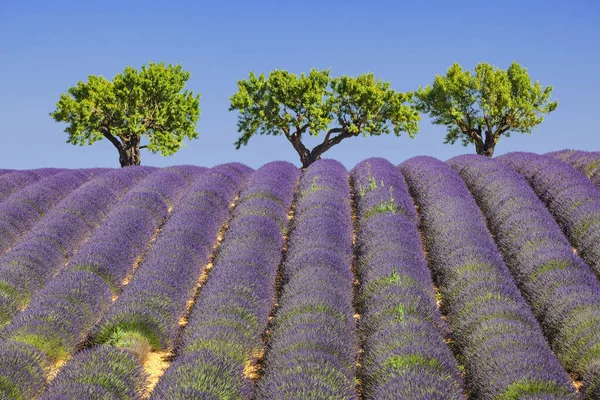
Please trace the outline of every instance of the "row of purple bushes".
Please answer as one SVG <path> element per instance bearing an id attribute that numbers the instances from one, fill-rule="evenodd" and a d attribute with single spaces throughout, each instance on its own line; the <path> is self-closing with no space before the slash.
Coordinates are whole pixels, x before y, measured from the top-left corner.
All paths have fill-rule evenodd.
<path id="1" fill-rule="evenodd" d="M 22 171 L 6 170 L 0 176 L 0 202 L 4 201 L 12 195 L 43 178 L 49 177 L 64 170 L 60 169 L 44 168 L 46 169 L 26 170 Z"/>
<path id="2" fill-rule="evenodd" d="M 538 196 L 543 201 L 558 223 L 573 246 L 577 248 L 578 253 L 595 272 L 600 278 L 600 188 L 591 181 L 583 174 L 564 162 L 551 157 L 529 153 L 513 152 L 497 158 L 507 164 L 526 178 Z"/>
<path id="3" fill-rule="evenodd" d="M 255 362 L 252 358 L 264 348 L 262 336 L 268 324 L 268 318 L 274 303 L 277 271 L 281 260 L 287 216 L 292 204 L 296 184 L 300 173 L 298 169 L 290 163 L 274 162 L 263 166 L 249 177 L 245 189 L 240 193 L 229 227 L 219 248 L 208 280 L 201 290 L 188 320 L 176 360 L 168 369 L 153 392 L 152 399 L 186 399 L 215 398 L 248 399 L 252 397 L 253 381 L 243 374 L 245 369 Z"/>
<path id="4" fill-rule="evenodd" d="M 546 154 L 548 155 L 565 162 L 572 166 L 579 171 L 583 173 L 593 182 L 598 186 L 600 186 L 600 152 L 596 151 L 562 150 L 560 151 L 552 152 Z"/>
<path id="5" fill-rule="evenodd" d="M 90 178 L 99 176 L 84 170 L 69 170 L 52 175 L 45 179 L 40 180 L 18 191 L 0 203 L 0 214 L 2 218 L 0 222 L 0 255 L 4 254 L 12 246 L 48 212 L 51 208 Z"/>
<path id="6" fill-rule="evenodd" d="M 154 349 L 168 350 L 172 348 L 179 331 L 178 321 L 186 314 L 186 304 L 193 295 L 195 288 L 204 266 L 208 263 L 220 229 L 227 220 L 231 203 L 240 189 L 251 169 L 240 164 L 225 164 L 210 169 L 202 174 L 192 185 L 186 197 L 181 200 L 164 226 L 160 235 L 132 280 L 95 329 L 92 340 L 96 343 L 118 344 L 121 339 L 129 333 L 135 333 L 145 337 Z"/>
<path id="7" fill-rule="evenodd" d="M 137 351 L 141 342 L 149 343 L 153 350 L 164 350 L 172 347 L 179 330 L 179 321 L 186 311 L 186 303 L 193 294 L 196 283 L 209 258 L 221 227 L 226 221 L 229 214 L 229 206 L 251 169 L 240 164 L 224 164 L 202 172 L 191 183 L 185 195 L 176 205 L 156 241 L 120 296 L 92 331 L 91 342 L 99 345 L 78 353 L 60 372 L 53 382 L 45 396 L 50 399 L 68 396 L 93 399 L 97 391 L 110 393 L 116 399 L 138 399 L 146 385 L 139 358 L 144 356 Z"/>
<path id="8" fill-rule="evenodd" d="M 464 399 L 462 379 L 455 360 L 450 350 L 443 341 L 443 336 L 447 331 L 435 302 L 434 286 L 423 252 L 417 225 L 417 215 L 402 174 L 398 169 L 386 160 L 376 158 L 363 161 L 351 171 L 358 222 L 357 243 L 357 272 L 360 283 L 356 307 L 360 316 L 359 330 L 363 345 L 364 353 L 362 360 L 361 386 L 364 399 L 415 399 L 420 398 L 451 399 Z"/>
<path id="9" fill-rule="evenodd" d="M 70 261 L 67 267 L 38 292 L 28 307 L 1 331 L 1 339 L 31 344 L 43 353 L 47 364 L 68 359 L 111 303 L 112 289 L 119 288 L 122 280 L 131 270 L 135 259 L 144 249 L 168 213 L 168 203 L 175 201 L 186 184 L 186 178 L 174 168 L 159 170 L 147 176 L 132 188 L 111 211 L 107 217 Z M 45 376 L 35 376 L 36 387 L 43 386 Z"/>
<path id="10" fill-rule="evenodd" d="M 503 163 L 480 156 L 462 156 L 449 161 L 450 165 L 456 166 L 488 221 L 488 225 L 521 292 L 531 307 L 550 343 L 554 352 L 568 371 L 577 373 L 584 377 L 585 383 L 583 390 L 587 399 L 600 398 L 600 285 L 593 272 L 574 252 L 555 220 L 524 178 Z"/>
<path id="11" fill-rule="evenodd" d="M 7 324 L 19 310 L 28 304 L 33 294 L 43 287 L 65 264 L 83 241 L 90 235 L 111 209 L 136 182 L 156 169 L 148 167 L 137 167 L 122 171 L 117 170 L 105 174 L 81 186 L 66 197 L 56 206 L 14 247 L 0 258 L 0 326 Z"/>
<path id="12" fill-rule="evenodd" d="M 487 228 L 485 219 L 460 176 L 449 165 L 430 157 L 416 157 L 401 164 L 401 169 L 405 176 L 411 192 L 419 209 L 430 266 L 436 276 L 442 296 L 442 304 L 453 332 L 453 340 L 458 350 L 459 360 L 465 367 L 465 379 L 468 390 L 474 398 L 489 399 L 546 398 L 578 398 L 566 372 L 553 354 L 534 316 L 518 290 Z"/>
<path id="13" fill-rule="evenodd" d="M 257 385 L 254 399 L 357 399 L 355 388 L 355 368 L 358 346 L 352 301 L 353 295 L 353 275 L 351 270 L 353 256 L 352 241 L 353 229 L 351 217 L 350 190 L 347 171 L 340 163 L 332 160 L 319 160 L 305 170 L 299 184 L 293 226 L 289 236 L 286 258 L 282 266 L 282 289 L 270 334 L 264 365 L 264 373 Z"/>

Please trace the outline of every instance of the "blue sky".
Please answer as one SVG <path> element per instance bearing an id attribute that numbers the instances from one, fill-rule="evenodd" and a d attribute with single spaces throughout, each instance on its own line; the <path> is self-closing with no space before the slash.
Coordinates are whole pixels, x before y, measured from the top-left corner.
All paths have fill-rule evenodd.
<path id="1" fill-rule="evenodd" d="M 198 138 L 170 158 L 142 151 L 142 164 L 158 166 L 189 164 L 208 166 L 237 160 L 254 168 L 273 160 L 288 160 L 300 166 L 298 155 L 283 136 L 255 136 L 241 150 L 235 150 L 237 112 L 228 112 L 229 98 L 237 89 L 237 80 L 247 78 L 250 71 L 267 73 L 276 68 L 300 74 L 314 68 L 330 68 L 333 76 L 372 72 L 376 77 L 390 82 L 393 89 L 404 92 L 432 82 L 436 74 L 443 74 L 454 61 L 471 70 L 482 60 L 506 69 L 513 59 L 526 67 L 533 79 L 554 87 L 552 98 L 559 100 L 559 108 L 529 135 L 516 134 L 497 143 L 496 155 L 511 151 L 531 151 L 539 153 L 562 149 L 600 150 L 598 95 L 600 91 L 600 4 L 597 0 L 543 1 L 526 0 L 512 1 L 296 0 L 149 1 L 38 1 L 0 0 L 0 168 L 25 169 L 44 167 L 82 168 L 87 167 L 118 167 L 117 151 L 106 139 L 84 148 L 66 143 L 65 123 L 56 123 L 49 115 L 62 93 L 90 75 L 102 75 L 110 80 L 127 66 L 138 68 L 149 61 L 181 64 L 192 76 L 185 88 L 201 93 Z M 415 140 L 406 135 L 347 139 L 324 154 L 324 158 L 338 159 L 349 169 L 363 159 L 375 156 L 384 157 L 396 164 L 417 155 L 429 155 L 444 160 L 459 154 L 473 153 L 475 148 L 443 144 L 445 127 L 432 125 L 424 116 Z M 322 137 L 306 141 L 309 148 L 317 144 Z"/>

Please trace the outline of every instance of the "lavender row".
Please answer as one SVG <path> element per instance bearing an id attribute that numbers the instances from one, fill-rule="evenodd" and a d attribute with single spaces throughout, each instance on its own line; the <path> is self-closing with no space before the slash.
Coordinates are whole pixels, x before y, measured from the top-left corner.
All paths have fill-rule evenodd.
<path id="1" fill-rule="evenodd" d="M 29 303 L 31 296 L 44 286 L 64 265 L 82 242 L 89 236 L 119 199 L 137 182 L 154 169 L 147 167 L 134 167 L 107 173 L 83 185 L 65 198 L 13 248 L 0 259 L 0 326 L 7 324 L 18 311 Z"/>
<path id="2" fill-rule="evenodd" d="M 564 150 L 545 154 L 547 155 L 563 161 L 574 167 L 574 168 L 583 173 L 593 182 L 598 186 L 600 186 L 600 152 L 579 151 L 573 150 Z"/>
<path id="3" fill-rule="evenodd" d="M 15 193 L 0 204 L 0 214 L 2 218 L 0 222 L 0 255 L 4 254 L 10 247 L 14 245 L 21 236 L 35 225 L 52 207 L 91 177 L 85 170 L 73 170 L 62 172 L 38 181 Z"/>
<path id="4" fill-rule="evenodd" d="M 566 372 L 561 366 L 548 345 L 535 318 L 519 292 L 486 226 L 486 221 L 459 175 L 449 165 L 430 157 L 415 157 L 400 165 L 420 212 L 430 266 L 435 276 L 442 295 L 442 307 L 446 311 L 449 324 L 453 332 L 452 338 L 459 354 L 459 359 L 465 366 L 465 379 L 469 392 L 476 398 L 487 399 L 524 397 L 574 399 L 578 398 Z"/>
<path id="5" fill-rule="evenodd" d="M 15 317 L 12 322 L 1 331 L 1 338 L 29 343 L 39 348 L 53 362 L 64 360 L 71 354 L 88 333 L 94 324 L 110 305 L 112 295 L 118 291 L 124 278 L 132 269 L 135 259 L 143 250 L 167 216 L 167 202 L 172 202 L 178 198 L 178 194 L 186 184 L 184 177 L 173 170 L 165 168 L 148 176 L 127 193 L 72 259 L 67 268 L 47 284 L 34 298 L 27 309 Z"/>
<path id="6" fill-rule="evenodd" d="M 145 246 L 161 222 L 166 217 L 168 204 L 175 203 L 174 216 L 163 226 L 163 233 L 168 235 L 172 224 L 177 224 L 177 216 L 181 211 L 180 203 L 190 205 L 191 198 L 213 193 L 209 189 L 227 177 L 216 172 L 222 169 L 235 175 L 233 171 L 217 167 L 213 173 L 187 167 L 177 167 L 161 170 L 146 180 L 143 189 L 140 193 L 131 192 L 123 201 L 123 210 L 115 211 L 115 217 L 106 228 L 113 228 L 116 235 L 119 229 L 127 230 L 132 221 L 120 225 L 115 218 L 125 210 L 126 204 L 138 204 L 139 210 L 145 212 L 148 229 L 138 228 L 145 231 L 145 240 L 139 242 L 140 246 Z M 102 393 L 106 390 L 115 394 L 116 398 L 137 398 L 145 384 L 138 372 L 140 367 L 139 362 L 132 354 L 125 356 L 112 346 L 101 345 L 96 350 L 76 355 L 59 374 L 53 382 L 47 394 L 48 398 L 60 398 L 60 396 L 71 396 L 77 393 L 84 393 L 92 398 L 97 394 L 98 387 L 93 382 L 107 380 L 101 389 Z M 121 283 L 122 279 L 130 270 L 136 255 L 134 250 L 128 264 L 120 263 L 110 266 L 110 259 L 106 259 L 108 265 L 95 265 L 79 270 L 83 265 L 76 262 L 64 275 L 63 279 L 77 275 L 94 277 L 93 287 L 98 293 L 85 298 L 70 311 L 71 315 L 80 316 L 80 321 L 54 323 L 62 333 L 52 335 L 51 331 L 44 332 L 46 341 L 50 338 L 62 340 L 70 352 L 74 350 L 73 345 L 82 339 L 91 329 L 94 322 L 103 315 L 110 304 L 112 295 L 111 288 Z M 118 326 L 108 342 L 135 352 L 140 359 L 145 356 L 143 347 L 135 348 L 137 339 L 144 340 L 144 332 L 133 329 L 129 326 Z M 97 251 L 96 255 L 102 257 L 101 249 L 90 245 L 91 254 L 82 249 L 82 263 Z M 196 176 L 183 200 L 178 201 L 183 187 L 187 186 L 186 180 Z M 93 362 L 96 357 L 109 357 L 108 366 Z M 110 232 L 101 230 L 98 239 L 110 236 Z M 54 302 L 62 296 L 55 289 L 53 297 Z M 140 215 L 130 207 L 130 215 Z M 144 261 L 138 271 L 142 271 L 147 265 Z M 163 236 L 159 236 L 155 246 L 159 245 Z M 140 194 L 146 194 L 146 199 L 142 202 Z M 157 218 L 157 212 L 163 213 L 162 219 Z M 131 284 L 137 282 L 135 274 Z M 82 282 L 81 278 L 73 278 L 77 282 Z M 63 292 L 67 291 L 67 285 L 63 285 Z M 204 179 L 207 174 L 213 179 Z M 31 323 L 25 327 L 35 327 Z M 126 248 L 136 245 L 130 243 Z M 134 233 L 123 231 L 122 234 Z M 46 315 L 42 310 L 42 317 Z"/>
<path id="7" fill-rule="evenodd" d="M 347 172 L 341 164 L 332 160 L 319 160 L 306 169 L 300 183 L 292 229 L 289 235 L 286 256 L 282 270 L 282 292 L 274 319 L 264 363 L 264 373 L 258 383 L 254 398 L 259 399 L 356 399 L 357 395 L 354 387 L 356 358 L 358 353 L 358 341 L 352 303 L 353 287 L 353 276 L 351 269 L 353 255 L 352 240 L 353 233 L 350 204 L 350 191 Z"/>
<path id="8" fill-rule="evenodd" d="M 42 400 L 96 400 L 101 399 L 138 400 L 145 391 L 145 385 L 146 375 L 135 356 L 125 350 L 115 348 L 111 346 L 98 346 L 79 352 L 60 372 L 40 398 Z"/>
<path id="9" fill-rule="evenodd" d="M 114 295 L 119 294 L 123 281 L 128 275 L 135 260 L 146 248 L 150 240 L 156 233 L 158 228 L 164 223 L 170 209 L 181 197 L 190 181 L 202 174 L 202 170 L 198 170 L 195 174 L 189 174 L 178 167 L 162 168 L 142 181 L 126 195 L 105 221 L 88 241 L 71 260 L 66 271 L 88 270 L 101 277 L 111 289 Z M 118 245 L 114 240 L 118 238 Z"/>
<path id="10" fill-rule="evenodd" d="M 361 162 L 350 172 L 354 183 L 354 196 L 358 216 L 357 249 L 357 272 L 360 283 L 357 305 L 360 321 L 359 328 L 364 350 L 361 382 L 364 399 L 409 399 L 413 398 L 464 399 L 462 379 L 455 360 L 450 350 L 443 340 L 443 336 L 447 331 L 436 304 L 433 282 L 424 257 L 416 222 L 416 212 L 403 177 L 399 170 L 385 159 L 373 158 Z"/>
<path id="11" fill-rule="evenodd" d="M 508 165 L 527 179 L 540 199 L 544 202 L 560 226 L 572 245 L 576 248 L 578 253 L 595 272 L 600 278 L 600 189 L 583 174 L 564 162 L 551 157 L 529 153 L 513 152 L 497 158 Z"/>
<path id="12" fill-rule="evenodd" d="M 447 162 L 451 165 L 461 164 L 459 171 L 488 220 L 488 224 L 520 289 L 539 321 L 555 353 L 569 372 L 583 376 L 586 383 L 583 389 L 588 399 L 600 398 L 600 283 L 595 279 L 593 271 L 578 257 L 545 206 L 539 199 L 524 178 L 503 163 L 480 156 L 460 156 Z"/>
<path id="13" fill-rule="evenodd" d="M 50 172 L 42 173 L 38 173 L 34 170 L 25 170 L 23 171 L 14 171 L 1 175 L 0 176 L 0 202 L 6 200 L 9 196 L 47 176 L 53 174 Z M 55 170 L 51 172 L 59 173 L 59 170 Z"/>
<path id="14" fill-rule="evenodd" d="M 137 255 L 148 242 L 160 224 L 167 217 L 167 203 L 175 200 L 186 181 L 181 174 L 165 168 L 149 175 L 127 193 L 71 260 L 68 267 L 39 291 L 25 310 L 14 318 L 12 323 L 2 329 L 0 349 L 14 348 L 16 343 L 28 344 L 44 356 L 36 360 L 37 364 L 29 365 L 28 381 L 35 382 L 33 389 L 44 385 L 46 368 L 55 363 L 67 360 L 86 336 L 100 315 L 104 313 L 110 304 L 112 295 L 107 278 L 121 275 L 121 280 L 131 267 Z M 5 356 L 4 362 L 14 370 L 27 358 L 28 348 L 22 347 L 22 351 L 13 351 Z M 0 375 L 0 380 L 27 390 L 28 386 L 19 385 L 19 375 Z M 32 395 L 26 392 L 22 396 Z"/>
<path id="15" fill-rule="evenodd" d="M 252 358 L 263 351 L 262 335 L 267 326 L 269 315 L 275 300 L 275 284 L 278 267 L 281 261 L 284 231 L 280 228 L 286 221 L 292 203 L 295 186 L 300 174 L 299 169 L 289 163 L 273 162 L 262 167 L 250 176 L 245 188 L 240 194 L 229 228 L 216 256 L 210 278 L 200 292 L 185 329 L 182 343 L 178 351 L 178 357 L 161 379 L 153 393 L 154 399 L 178 399 L 221 398 L 250 399 L 252 394 L 253 382 L 243 371 L 256 361 Z"/>
<path id="16" fill-rule="evenodd" d="M 226 164 L 209 169 L 193 182 L 187 194 L 178 204 L 146 258 L 124 291 L 95 329 L 93 342 L 112 344 L 119 346 L 129 341 L 131 336 L 141 336 L 155 349 L 168 349 L 173 347 L 174 341 L 179 331 L 179 321 L 186 311 L 186 303 L 192 297 L 203 267 L 208 262 L 220 228 L 225 222 L 229 214 L 230 205 L 245 179 L 250 173 L 251 169 L 240 164 Z"/>

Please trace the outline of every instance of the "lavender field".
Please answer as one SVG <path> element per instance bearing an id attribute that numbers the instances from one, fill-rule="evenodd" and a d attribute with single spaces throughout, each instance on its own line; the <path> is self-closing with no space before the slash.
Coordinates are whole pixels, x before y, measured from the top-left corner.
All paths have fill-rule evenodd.
<path id="1" fill-rule="evenodd" d="M 421 155 L 397 165 L 379 157 L 365 160 L 349 171 L 336 160 L 319 160 L 304 171 L 285 161 L 270 162 L 255 170 L 237 162 L 208 168 L 191 166 L 64 170 L 50 168 L 24 171 L 0 169 L 0 399 L 254 399 L 258 400 L 461 399 L 600 399 L 600 153 L 566 150 L 547 154 L 509 153 L 492 159 L 468 154 L 444 161 Z"/>

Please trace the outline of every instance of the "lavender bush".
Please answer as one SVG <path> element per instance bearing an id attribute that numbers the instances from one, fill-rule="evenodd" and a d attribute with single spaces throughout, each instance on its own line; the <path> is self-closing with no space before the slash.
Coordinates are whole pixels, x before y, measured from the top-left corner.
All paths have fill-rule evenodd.
<path id="1" fill-rule="evenodd" d="M 0 258 L 0 326 L 7 324 L 16 313 L 30 301 L 32 295 L 40 289 L 51 279 L 52 275 L 60 270 L 77 249 L 80 243 L 90 235 L 114 205 L 136 182 L 155 169 L 146 167 L 133 167 L 107 173 L 83 185 L 65 198 L 35 226 L 17 246 Z"/>
<path id="2" fill-rule="evenodd" d="M 461 377 L 455 360 L 450 350 L 443 341 L 443 336 L 447 331 L 436 305 L 433 283 L 424 257 L 416 223 L 417 215 L 403 177 L 399 170 L 386 160 L 377 157 L 360 162 L 351 172 L 354 188 L 354 196 L 358 216 L 357 249 L 357 272 L 360 283 L 357 306 L 360 317 L 359 330 L 364 348 L 362 376 L 362 391 L 364 399 L 406 399 L 413 398 L 464 399 Z"/>
<path id="3" fill-rule="evenodd" d="M 47 390 L 39 399 L 46 400 L 93 400 L 102 399 L 139 400 L 144 393 L 145 374 L 135 357 L 127 351 L 116 349 L 110 346 L 99 346 L 83 351 L 78 354 L 64 367 L 60 371 Z"/>
<path id="4" fill-rule="evenodd" d="M 459 171 L 488 220 L 488 224 L 520 289 L 539 321 L 555 353 L 569 372 L 576 373 L 584 378 L 586 385 L 583 389 L 587 399 L 600 398 L 600 376 L 594 376 L 594 366 L 600 365 L 600 283 L 595 279 L 593 271 L 577 256 L 547 209 L 523 177 L 501 162 L 478 156 L 460 156 L 447 162 L 453 166 L 458 159 L 462 165 Z"/>
<path id="5" fill-rule="evenodd" d="M 133 333 L 143 336 L 154 349 L 166 349 L 171 348 L 178 333 L 178 322 L 186 311 L 186 304 L 193 293 L 203 267 L 208 261 L 220 228 L 225 222 L 229 213 L 229 206 L 249 172 L 248 168 L 237 164 L 225 164 L 206 171 L 192 183 L 187 195 L 178 204 L 146 258 L 129 284 L 94 331 L 94 342 L 118 345 L 128 334 Z"/>
<path id="6" fill-rule="evenodd" d="M 42 353 L 34 347 L 27 344 L 8 341 L 0 342 L 0 398 L 5 399 L 28 399 L 36 397 L 43 389 L 46 383 L 44 376 L 43 366 L 48 362 Z"/>
<path id="7" fill-rule="evenodd" d="M 355 365 L 358 348 L 352 304 L 352 226 L 350 204 L 350 193 L 347 172 L 340 163 L 332 160 L 319 160 L 306 169 L 300 183 L 293 228 L 289 235 L 286 257 L 283 267 L 282 292 L 272 328 L 265 363 L 264 374 L 259 381 L 254 398 L 259 399 L 353 399 L 358 398 L 354 389 Z M 310 210 L 319 209 L 319 198 L 323 198 L 323 210 L 335 205 L 335 213 L 314 213 Z"/>
<path id="8" fill-rule="evenodd" d="M 5 200 L 14 193 L 36 182 L 43 177 L 34 170 L 27 170 L 23 171 L 15 171 L 9 172 L 0 176 L 0 202 Z"/>
<path id="9" fill-rule="evenodd" d="M 89 179 L 90 175 L 84 170 L 74 170 L 61 172 L 36 182 L 17 192 L 0 204 L 0 214 L 2 218 L 0 222 L 0 255 L 4 254 L 10 247 L 14 245 L 23 234 L 34 226 L 47 212 L 61 200 Z"/>
<path id="10" fill-rule="evenodd" d="M 401 164 L 401 168 L 419 210 L 428 253 L 429 263 L 439 285 L 442 296 L 442 305 L 446 312 L 452 332 L 452 337 L 465 367 L 465 380 L 469 391 L 474 398 L 491 399 L 519 398 L 523 396 L 560 396 L 566 399 L 579 398 L 566 373 L 554 355 L 545 339 L 535 318 L 520 294 L 487 229 L 485 220 L 461 178 L 449 165 L 430 157 L 415 157 Z"/>
<path id="11" fill-rule="evenodd" d="M 543 201 L 563 230 L 572 245 L 577 248 L 578 253 L 600 278 L 600 188 L 590 181 L 585 175 L 566 163 L 552 157 L 527 153 L 513 152 L 497 158 L 504 162 L 527 179 L 539 198 Z"/>
<path id="12" fill-rule="evenodd" d="M 245 189 L 241 192 L 230 224 L 214 262 L 210 278 L 200 292 L 195 305 L 189 317 L 177 358 L 161 379 L 153 393 L 153 399 L 231 398 L 242 399 L 251 398 L 253 385 L 251 380 L 244 376 L 244 369 L 251 365 L 256 354 L 263 350 L 262 335 L 267 326 L 269 314 L 275 300 L 275 281 L 282 254 L 283 238 L 282 224 L 286 224 L 288 212 L 292 203 L 294 191 L 300 173 L 298 169 L 290 163 L 274 162 L 263 166 L 249 177 Z"/>
<path id="13" fill-rule="evenodd" d="M 132 268 L 134 260 L 147 244 L 167 215 L 167 201 L 172 202 L 178 198 L 181 190 L 186 184 L 186 179 L 176 172 L 166 168 L 149 175 L 124 196 L 121 201 L 112 211 L 73 258 L 67 268 L 43 288 L 33 300 L 25 311 L 17 316 L 1 333 L 2 338 L 31 344 L 38 348 L 53 362 L 66 359 L 86 336 L 94 324 L 110 305 L 112 294 L 117 293 L 123 279 Z M 115 238 L 119 238 L 119 245 L 115 247 Z"/>
<path id="14" fill-rule="evenodd" d="M 570 150 L 564 150 L 545 154 L 547 155 L 563 161 L 569 164 L 579 171 L 583 173 L 593 182 L 598 186 L 600 186 L 600 152 L 594 152 Z"/>

